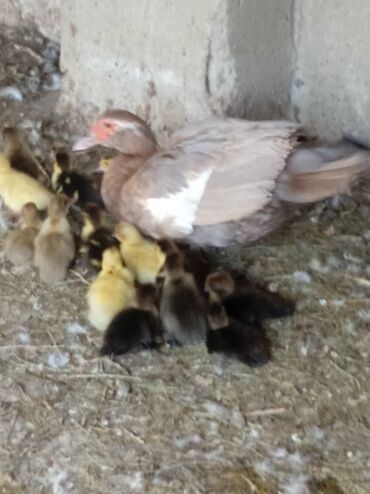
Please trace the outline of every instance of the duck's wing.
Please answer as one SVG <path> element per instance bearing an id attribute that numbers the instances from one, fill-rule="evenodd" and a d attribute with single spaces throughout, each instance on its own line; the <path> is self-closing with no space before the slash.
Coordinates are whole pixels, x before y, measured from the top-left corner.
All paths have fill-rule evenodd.
<path id="1" fill-rule="evenodd" d="M 296 124 L 284 121 L 269 121 L 253 122 L 235 119 L 221 119 L 195 125 L 177 132 L 170 138 L 166 146 L 167 150 L 153 156 L 144 167 L 135 174 L 129 188 L 138 198 L 143 210 L 139 217 L 134 218 L 140 226 L 149 231 L 155 230 L 158 225 L 163 229 L 162 233 L 178 238 L 191 234 L 194 226 L 208 225 L 237 220 L 250 215 L 266 205 L 271 199 L 275 186 L 275 181 L 285 167 L 287 157 L 295 145 L 298 128 Z"/>

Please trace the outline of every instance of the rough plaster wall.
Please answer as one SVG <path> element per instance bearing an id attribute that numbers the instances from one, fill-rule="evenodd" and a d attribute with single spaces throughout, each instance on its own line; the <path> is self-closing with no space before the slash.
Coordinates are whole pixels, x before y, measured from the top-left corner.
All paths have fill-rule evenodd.
<path id="1" fill-rule="evenodd" d="M 330 141 L 341 137 L 343 132 L 349 133 L 370 143 L 370 65 L 369 61 L 370 45 L 369 21 L 370 17 L 370 0 L 326 0 L 317 5 L 317 0 L 296 0 L 295 25 L 295 47 L 296 67 L 292 90 L 293 115 Z"/>
<path id="2" fill-rule="evenodd" d="M 257 118 L 271 118 L 286 116 L 290 99 L 290 93 L 292 77 L 293 23 L 293 13 L 294 0 L 281 0 L 274 2 L 255 0 L 241 1 L 229 0 L 228 17 L 230 47 L 236 61 L 237 87 L 231 113 L 252 119 Z"/>
<path id="3" fill-rule="evenodd" d="M 173 128 L 185 120 L 206 117 L 210 112 L 206 96 L 206 68 L 210 31 L 210 19 L 214 18 L 221 1 L 175 0 L 110 0 L 109 9 L 104 2 L 92 0 L 67 0 L 63 5 L 62 32 L 62 69 L 66 71 L 62 104 L 73 107 L 80 106 L 80 111 L 87 117 L 108 107 L 114 106 L 128 109 L 150 120 L 154 128 L 160 128 L 163 124 L 162 115 L 166 116 L 166 125 Z M 91 13 L 87 16 L 81 15 L 81 11 Z"/>
<path id="4" fill-rule="evenodd" d="M 212 114 L 258 117 L 267 117 L 280 115 L 287 100 L 291 81 L 291 0 L 282 0 L 269 6 L 257 0 L 190 0 L 186 2 L 180 0 L 110 0 L 108 9 L 105 3 L 92 0 L 66 0 L 63 4 L 62 27 L 62 68 L 66 73 L 61 107 L 80 108 L 80 113 L 88 119 L 108 107 L 114 106 L 129 109 L 149 120 L 156 130 L 165 126 L 174 129 L 188 120 L 202 119 Z M 89 11 L 89 16 L 80 14 Z"/>
<path id="5" fill-rule="evenodd" d="M 45 36 L 55 41 L 58 41 L 60 37 L 60 8 L 61 0 L 3 0 L 1 7 L 1 22 L 10 25 L 15 25 L 20 24 L 24 25 L 31 24 L 37 27 L 40 32 Z"/>

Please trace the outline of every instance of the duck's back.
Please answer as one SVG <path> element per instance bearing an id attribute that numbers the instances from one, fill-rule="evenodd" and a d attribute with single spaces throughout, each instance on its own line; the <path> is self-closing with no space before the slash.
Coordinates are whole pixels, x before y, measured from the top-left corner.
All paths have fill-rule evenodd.
<path id="1" fill-rule="evenodd" d="M 298 127 L 295 123 L 283 121 L 252 122 L 238 119 L 216 119 L 190 126 L 174 133 L 165 144 L 164 150 L 153 155 L 134 175 L 127 183 L 127 187 L 121 195 L 122 204 L 121 209 L 144 230 L 157 237 L 167 235 L 176 238 L 191 237 L 195 228 L 222 224 L 226 222 L 237 221 L 253 214 L 268 204 L 272 197 L 276 180 L 286 165 L 286 158 L 295 146 Z M 127 197 L 127 191 L 136 197 L 141 206 L 141 210 Z"/>

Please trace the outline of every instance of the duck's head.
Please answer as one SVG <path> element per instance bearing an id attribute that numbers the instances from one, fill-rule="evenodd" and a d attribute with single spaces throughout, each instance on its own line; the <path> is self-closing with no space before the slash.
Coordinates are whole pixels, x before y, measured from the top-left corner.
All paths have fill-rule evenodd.
<path id="1" fill-rule="evenodd" d="M 147 157 L 156 152 L 157 144 L 154 136 L 148 125 L 141 119 L 135 115 L 127 111 L 121 110 L 110 110 L 103 114 L 90 129 L 89 136 L 83 138 L 77 141 L 73 147 L 73 151 L 81 151 L 89 149 L 95 146 L 102 146 L 115 149 L 123 154 Z"/>

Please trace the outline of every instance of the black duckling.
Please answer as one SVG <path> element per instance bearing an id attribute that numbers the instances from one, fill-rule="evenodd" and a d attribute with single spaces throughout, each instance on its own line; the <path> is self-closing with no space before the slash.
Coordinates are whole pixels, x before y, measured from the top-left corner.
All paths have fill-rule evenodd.
<path id="1" fill-rule="evenodd" d="M 99 192 L 94 187 L 88 177 L 82 174 L 70 169 L 70 159 L 68 153 L 60 151 L 55 154 L 55 161 L 53 166 L 52 181 L 53 188 L 56 192 L 64 194 L 75 201 L 76 205 L 82 209 L 89 203 L 94 203 L 101 208 L 105 208 L 104 203 Z"/>
<path id="2" fill-rule="evenodd" d="M 137 285 L 136 292 L 136 307 L 129 308 L 118 313 L 111 322 L 105 333 L 103 345 L 101 349 L 101 355 L 115 356 L 123 354 L 135 349 L 146 348 L 159 349 L 163 343 L 163 333 L 156 306 L 157 300 L 157 291 L 155 285 Z"/>

